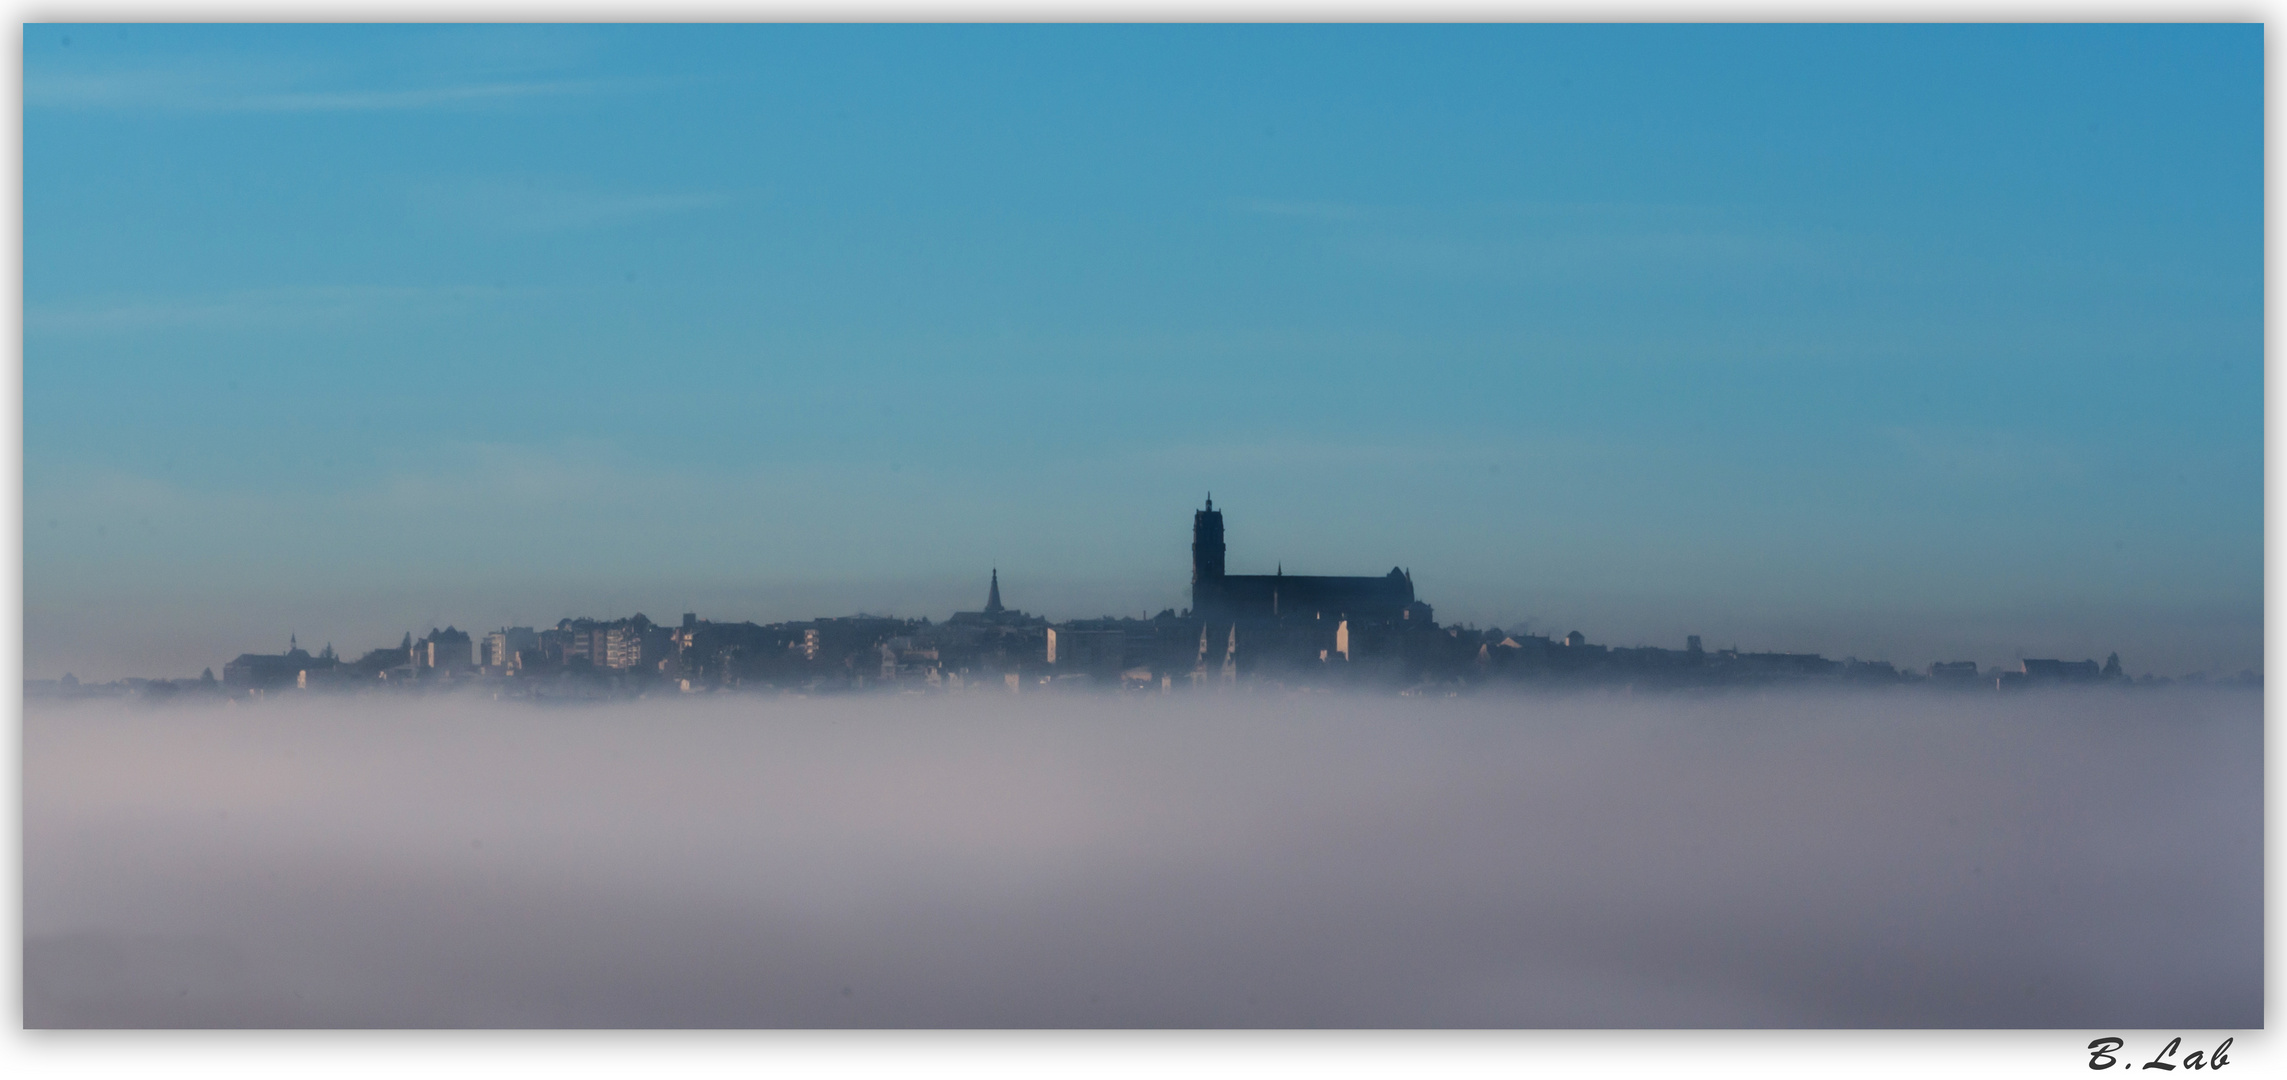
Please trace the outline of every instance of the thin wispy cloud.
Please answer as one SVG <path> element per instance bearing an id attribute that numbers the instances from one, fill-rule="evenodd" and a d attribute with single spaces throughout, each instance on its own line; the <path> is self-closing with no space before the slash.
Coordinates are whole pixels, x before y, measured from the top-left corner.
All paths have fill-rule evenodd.
<path id="1" fill-rule="evenodd" d="M 1191 472 L 1341 468 L 1347 469 L 1444 465 L 1481 458 L 1487 453 L 1480 447 L 1353 440 L 1290 438 L 1264 438 L 1199 444 L 1168 444 L 1124 452 L 1119 458 L 1135 467 L 1168 469 Z"/>
<path id="2" fill-rule="evenodd" d="M 153 330 L 276 327 L 358 319 L 384 313 L 402 315 L 432 313 L 493 301 L 512 294 L 510 290 L 480 286 L 424 287 L 349 285 L 244 290 L 210 296 L 125 298 L 50 305 L 27 305 L 24 327 L 28 333 L 129 333 Z"/>
<path id="3" fill-rule="evenodd" d="M 1341 232 L 1337 250 L 1350 263 L 1411 276 L 1515 276 L 1572 279 L 1582 274 L 1631 275 L 1648 270 L 1749 270 L 1816 265 L 1832 261 L 1829 239 L 1748 219 L 1721 207 L 1650 203 L 1513 201 L 1432 206 L 1369 205 L 1323 200 L 1248 199 L 1233 200 L 1231 206 L 1243 214 L 1361 228 Z"/>
<path id="4" fill-rule="evenodd" d="M 1910 468 L 1931 476 L 2020 484 L 2040 484 L 2086 480 L 2090 475 L 2087 448 L 2017 432 L 1900 426 L 1887 426 L 1878 431 Z"/>
<path id="5" fill-rule="evenodd" d="M 1236 207 L 1243 212 L 1267 216 L 1314 219 L 1328 221 L 1354 221 L 1367 217 L 1368 209 L 1359 205 L 1328 201 L 1243 199 L 1237 201 Z"/>
<path id="6" fill-rule="evenodd" d="M 624 87 L 623 83 L 596 80 L 544 79 L 445 82 L 413 86 L 336 86 L 278 85 L 281 80 L 180 70 L 153 70 L 94 73 L 28 75 L 25 84 L 25 107 L 82 110 L 156 110 L 176 112 L 255 113 L 364 112 L 491 107 L 522 100 L 591 94 Z"/>
<path id="7" fill-rule="evenodd" d="M 730 193 L 703 191 L 663 192 L 603 191 L 537 180 L 480 179 L 471 181 L 415 185 L 408 196 L 421 209 L 496 230 L 545 233 L 615 227 L 716 208 L 732 202 Z"/>
<path id="8" fill-rule="evenodd" d="M 1831 265 L 1829 251 L 1815 239 L 1782 231 L 1735 227 L 1655 228 L 1610 227 L 1552 231 L 1441 226 L 1343 241 L 1340 251 L 1359 265 L 1413 277 L 1503 277 L 1531 280 L 1577 281 L 1584 277 L 1633 281 L 1638 274 L 1667 273 L 1735 275 Z"/>
<path id="9" fill-rule="evenodd" d="M 1376 220 L 1424 223 L 1460 220 L 1465 221 L 1599 223 L 1605 226 L 1625 225 L 1641 229 L 1657 223 L 1690 223 L 1703 221 L 1719 213 L 1719 208 L 1678 203 L 1625 201 L 1503 200 L 1440 206 L 1371 205 L 1337 200 L 1240 198 L 1230 204 L 1240 212 L 1268 216 L 1341 221 Z"/>
<path id="10" fill-rule="evenodd" d="M 513 99 L 591 93 L 601 88 L 599 83 L 577 80 L 484 83 L 388 90 L 290 92 L 245 96 L 227 105 L 245 111 L 348 111 L 418 109 L 471 105 Z"/>

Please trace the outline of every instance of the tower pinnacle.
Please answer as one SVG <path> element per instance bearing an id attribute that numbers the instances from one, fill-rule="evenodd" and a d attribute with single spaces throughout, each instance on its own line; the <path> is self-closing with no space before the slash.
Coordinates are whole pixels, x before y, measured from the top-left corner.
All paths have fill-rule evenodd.
<path id="1" fill-rule="evenodd" d="M 997 566 L 992 571 L 991 585 L 987 604 L 984 611 L 989 614 L 996 614 L 1004 611 L 997 580 Z"/>

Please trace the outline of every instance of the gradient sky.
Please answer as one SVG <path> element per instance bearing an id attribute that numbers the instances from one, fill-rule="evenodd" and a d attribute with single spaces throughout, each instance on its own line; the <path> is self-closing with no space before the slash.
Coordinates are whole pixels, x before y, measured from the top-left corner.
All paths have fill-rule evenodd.
<path id="1" fill-rule="evenodd" d="M 1060 618 L 1185 606 L 1189 512 L 1209 489 L 1227 511 L 1233 572 L 1377 573 L 1405 564 L 1440 618 L 1637 644 L 1730 646 L 1926 662 L 2120 654 L 2131 673 L 2260 667 L 2262 631 L 2262 27 L 171 28 L 31 26 L 24 29 L 24 543 L 26 676 L 182 675 L 299 637 L 358 652 L 446 622 L 473 629 L 586 615 L 778 620 L 867 611 L 933 617 L 978 606 L 996 564 L 1011 605 Z"/>

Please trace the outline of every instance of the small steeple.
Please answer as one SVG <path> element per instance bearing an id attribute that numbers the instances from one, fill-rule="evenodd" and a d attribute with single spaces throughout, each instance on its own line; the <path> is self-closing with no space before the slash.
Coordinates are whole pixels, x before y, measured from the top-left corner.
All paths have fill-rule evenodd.
<path id="1" fill-rule="evenodd" d="M 987 614 L 997 614 L 1005 611 L 1001 598 L 997 580 L 997 566 L 992 570 L 992 577 L 987 606 L 984 609 Z"/>

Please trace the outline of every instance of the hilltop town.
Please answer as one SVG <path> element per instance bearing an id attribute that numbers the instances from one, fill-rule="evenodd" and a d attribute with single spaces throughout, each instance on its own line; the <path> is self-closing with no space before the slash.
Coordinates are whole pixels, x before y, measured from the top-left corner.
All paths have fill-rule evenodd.
<path id="1" fill-rule="evenodd" d="M 1226 573 L 1223 515 L 1210 500 L 1194 514 L 1192 606 L 1151 616 L 1052 621 L 1004 605 L 997 568 L 991 572 L 984 607 L 937 621 L 862 614 L 767 624 L 715 621 L 688 612 L 670 626 L 637 614 L 616 619 L 566 618 L 547 628 L 505 627 L 478 636 L 448 625 L 347 659 L 327 644 L 314 655 L 292 640 L 281 654 L 244 654 L 194 679 L 131 679 L 94 687 L 70 679 L 26 683 L 29 696 L 209 696 L 252 699 L 292 693 L 484 691 L 496 696 L 575 700 L 673 693 L 1014 692 L 1089 690 L 1165 693 L 1236 687 L 1377 689 L 1413 693 L 1452 693 L 1497 686 L 1624 686 L 1647 689 L 1785 684 L 1871 686 L 1916 684 L 1994 690 L 2030 686 L 2164 681 L 2128 678 L 2116 653 L 2104 660 L 2025 659 L 2010 671 L 1958 660 L 1905 671 L 1886 661 L 1705 648 L 1695 635 L 1678 648 L 1595 645 L 1577 631 L 1557 636 L 1438 624 L 1403 567 L 1375 577 Z"/>

